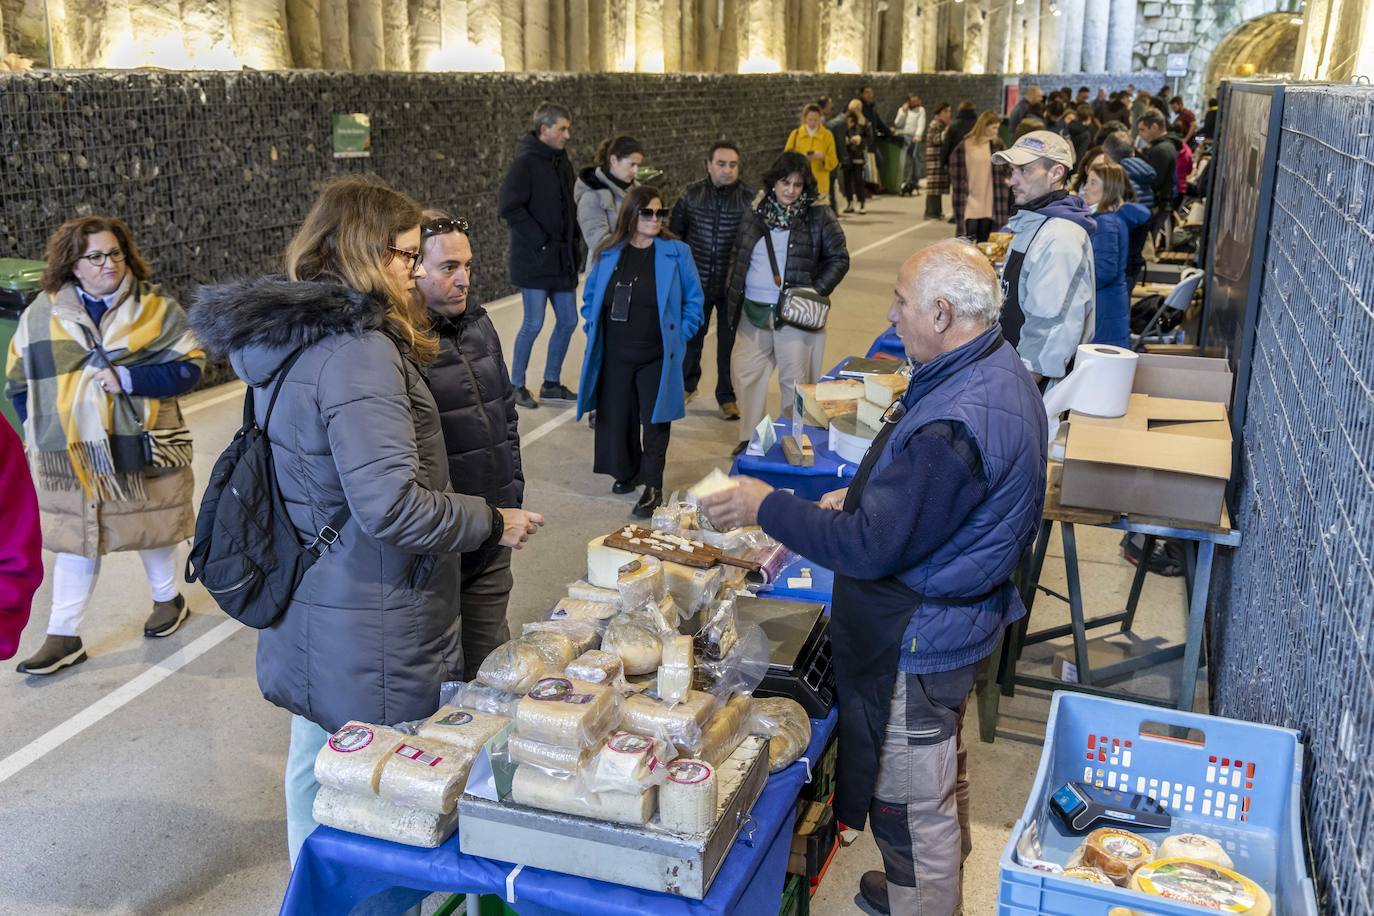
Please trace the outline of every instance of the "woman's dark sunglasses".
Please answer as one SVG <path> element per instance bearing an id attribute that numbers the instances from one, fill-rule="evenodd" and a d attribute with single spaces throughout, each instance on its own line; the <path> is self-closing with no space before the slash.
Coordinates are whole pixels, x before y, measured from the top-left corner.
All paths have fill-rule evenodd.
<path id="1" fill-rule="evenodd" d="M 660 221 L 668 220 L 672 210 L 665 208 L 659 209 L 647 208 L 638 208 L 638 217 L 645 219 L 656 219 Z"/>
<path id="2" fill-rule="evenodd" d="M 422 240 L 434 236 L 454 232 L 469 233 L 469 224 L 466 219 L 460 217 L 456 218 L 440 218 L 427 221 L 421 225 Z"/>

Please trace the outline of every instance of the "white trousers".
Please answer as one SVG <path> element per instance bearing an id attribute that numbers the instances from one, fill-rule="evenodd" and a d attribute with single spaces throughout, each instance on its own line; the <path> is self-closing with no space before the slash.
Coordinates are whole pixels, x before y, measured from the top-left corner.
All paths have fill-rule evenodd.
<path id="1" fill-rule="evenodd" d="M 748 441 L 753 430 L 765 416 L 770 383 L 775 367 L 778 375 L 781 398 L 780 418 L 790 418 L 795 404 L 797 385 L 813 383 L 821 377 L 825 335 L 824 331 L 811 332 L 792 327 L 769 329 L 758 328 L 741 315 L 731 359 L 732 378 L 741 418 L 739 441 Z"/>
<path id="2" fill-rule="evenodd" d="M 83 618 L 101 568 L 101 558 L 92 559 L 73 554 L 59 553 L 56 557 L 52 577 L 52 607 L 47 631 L 50 635 L 75 636 Z M 139 551 L 154 601 L 169 601 L 175 598 L 177 591 L 177 572 L 175 560 L 176 545 Z"/>

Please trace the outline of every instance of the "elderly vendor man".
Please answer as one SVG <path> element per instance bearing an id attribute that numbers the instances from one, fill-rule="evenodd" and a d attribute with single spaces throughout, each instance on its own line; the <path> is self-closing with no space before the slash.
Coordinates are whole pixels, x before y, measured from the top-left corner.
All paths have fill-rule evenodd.
<path id="1" fill-rule="evenodd" d="M 982 663 L 995 649 L 1004 626 L 1026 613 L 1010 577 L 1035 536 L 1045 493 L 1047 424 L 1041 396 L 1015 350 L 1000 334 L 1000 282 L 985 257 L 966 241 L 948 240 L 925 248 L 902 264 L 888 315 L 915 366 L 909 388 L 888 412 L 851 485 L 813 503 L 749 477 L 703 500 L 703 508 L 718 528 L 758 523 L 771 537 L 835 572 L 831 633 L 839 701 L 838 820 L 858 828 L 871 816 L 885 871 L 864 874 L 860 890 L 880 912 L 948 916 L 961 910 L 961 863 L 968 850 L 956 803 L 956 743 L 961 709 Z"/>

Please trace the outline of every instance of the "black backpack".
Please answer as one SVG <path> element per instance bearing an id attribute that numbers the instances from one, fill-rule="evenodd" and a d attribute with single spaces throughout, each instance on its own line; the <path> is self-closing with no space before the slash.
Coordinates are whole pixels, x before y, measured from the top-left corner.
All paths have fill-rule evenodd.
<path id="1" fill-rule="evenodd" d="M 290 370 L 302 352 L 298 349 L 282 367 L 261 428 L 255 421 L 254 390 L 250 385 L 245 396 L 243 425 L 216 462 L 203 497 L 185 573 L 188 582 L 200 581 L 228 615 L 253 628 L 266 629 L 282 616 L 305 573 L 338 538 L 338 533 L 351 515 L 346 503 L 308 545 L 302 546 L 281 497 L 267 431 L 272 411 Z"/>

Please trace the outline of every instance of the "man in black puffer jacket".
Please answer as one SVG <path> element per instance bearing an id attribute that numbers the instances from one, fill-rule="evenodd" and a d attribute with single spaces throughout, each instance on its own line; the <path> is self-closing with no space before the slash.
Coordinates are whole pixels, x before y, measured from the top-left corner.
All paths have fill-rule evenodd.
<path id="1" fill-rule="evenodd" d="M 701 376 L 701 357 L 713 309 L 717 315 L 716 361 L 717 365 L 716 398 L 725 419 L 736 420 L 740 416 L 731 379 L 730 356 L 735 338 L 725 308 L 726 283 L 736 235 L 742 218 L 752 200 L 753 192 L 740 181 L 740 155 L 737 147 L 729 141 L 717 141 L 708 152 L 707 164 L 708 177 L 689 185 L 672 209 L 670 230 L 690 246 L 705 295 L 701 327 L 688 343 L 683 369 L 684 387 L 689 401 L 695 393 Z"/>
<path id="2" fill-rule="evenodd" d="M 440 354 L 427 370 L 428 382 L 438 407 L 448 460 L 450 482 L 456 492 L 483 497 L 493 507 L 520 508 L 524 490 L 514 389 L 503 358 L 500 339 L 488 313 L 468 296 L 472 253 L 466 220 L 456 220 L 441 211 L 425 210 L 421 245 L 424 276 L 415 280 L 440 340 Z M 465 676 L 471 678 L 490 652 L 508 639 L 507 606 L 513 583 L 510 549 L 497 545 L 462 554 L 460 595 L 461 635 Z"/>

